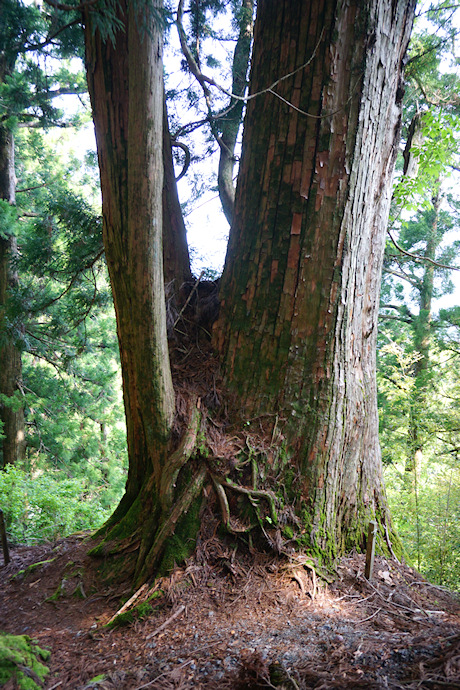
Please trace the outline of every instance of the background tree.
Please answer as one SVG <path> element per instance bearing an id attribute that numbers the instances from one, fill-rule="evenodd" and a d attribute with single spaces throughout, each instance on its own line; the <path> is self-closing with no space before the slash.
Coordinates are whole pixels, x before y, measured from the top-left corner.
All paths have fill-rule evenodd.
<path id="1" fill-rule="evenodd" d="M 232 224 L 234 207 L 235 189 L 233 178 L 236 159 L 235 154 L 237 139 L 242 120 L 244 97 L 247 87 L 247 76 L 252 40 L 254 5 L 253 0 L 243 0 L 241 4 L 232 3 L 233 19 L 238 31 L 232 62 L 232 79 L 230 101 L 217 114 L 213 108 L 213 100 L 209 85 L 210 77 L 203 74 L 202 61 L 201 39 L 211 33 L 206 22 L 206 12 L 222 10 L 223 2 L 212 0 L 198 3 L 190 2 L 190 16 L 189 20 L 191 45 L 184 29 L 184 2 L 181 0 L 178 5 L 177 24 L 181 47 L 189 69 L 198 82 L 203 92 L 207 114 L 205 121 L 209 124 L 212 135 L 219 146 L 219 160 L 217 182 L 222 208 L 229 225 Z M 207 64 L 211 67 L 216 61 L 208 57 Z"/>
<path id="2" fill-rule="evenodd" d="M 38 59 L 39 54 L 64 56 L 76 52 L 76 33 L 70 30 L 76 22 L 69 12 L 54 10 L 51 15 L 42 12 L 34 5 L 27 6 L 16 0 L 5 0 L 0 10 L 1 25 L 0 40 L 0 89 L 2 108 L 0 127 L 0 192 L 1 214 L 0 257 L 0 353 L 2 361 L 2 372 L 0 378 L 0 411 L 3 433 L 2 466 L 15 462 L 25 455 L 25 434 L 23 406 L 20 393 L 22 377 L 20 345 L 22 326 L 12 315 L 10 292 L 18 285 L 17 260 L 17 245 L 14 207 L 16 202 L 15 193 L 14 131 L 18 123 L 31 126 L 45 126 L 60 119 L 60 115 L 52 105 L 52 99 L 59 94 L 78 91 L 78 85 L 69 82 L 70 73 L 64 70 L 60 75 L 47 75 Z M 64 25 L 67 29 L 65 42 L 60 41 L 58 50 L 56 40 Z"/>
<path id="3" fill-rule="evenodd" d="M 458 332 L 455 326 L 455 309 L 436 311 L 435 301 L 452 293 L 454 272 L 448 268 L 458 266 L 459 244 L 453 232 L 458 225 L 458 201 L 455 195 L 455 182 L 449 175 L 458 165 L 458 71 L 453 50 L 456 31 L 453 16 L 456 8 L 441 5 L 438 9 L 431 8 L 413 34 L 407 72 L 408 87 L 405 100 L 404 150 L 400 166 L 402 170 L 395 191 L 384 264 L 379 352 L 379 398 L 381 439 L 391 502 L 399 531 L 410 555 L 422 571 L 442 584 L 455 582 L 459 559 L 455 515 L 451 500 L 457 490 L 458 474 L 454 471 L 458 421 L 455 406 Z"/>

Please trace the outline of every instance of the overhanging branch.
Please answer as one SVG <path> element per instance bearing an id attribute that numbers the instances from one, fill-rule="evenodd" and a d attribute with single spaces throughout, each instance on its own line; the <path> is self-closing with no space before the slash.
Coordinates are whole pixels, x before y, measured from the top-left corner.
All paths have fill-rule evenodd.
<path id="1" fill-rule="evenodd" d="M 440 263 L 430 258 L 415 254 L 407 251 L 402 248 L 393 237 L 389 229 L 386 230 L 392 242 L 397 249 L 403 254 L 407 256 L 416 261 L 423 263 L 427 262 L 439 268 L 450 270 L 460 271 L 460 267 L 453 266 Z"/>

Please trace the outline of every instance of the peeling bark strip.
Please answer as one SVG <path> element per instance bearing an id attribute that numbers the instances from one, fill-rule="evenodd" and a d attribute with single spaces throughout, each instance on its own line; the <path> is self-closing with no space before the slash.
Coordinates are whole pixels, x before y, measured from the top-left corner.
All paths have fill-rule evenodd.
<path id="1" fill-rule="evenodd" d="M 285 423 L 284 433 L 293 469 L 301 475 L 302 487 L 296 510 L 309 518 L 312 544 L 330 552 L 363 540 L 369 518 L 389 520 L 381 475 L 375 376 L 376 327 L 381 269 L 395 155 L 400 133 L 401 72 L 413 18 L 415 1 L 374 0 L 341 2 L 304 0 L 275 2 L 259 0 L 250 91 L 257 92 L 312 59 L 306 68 L 279 82 L 275 89 L 284 102 L 269 92 L 248 102 L 234 218 L 222 284 L 220 317 L 215 330 L 215 342 L 223 358 L 228 384 L 237 391 L 245 418 L 277 412 Z"/>

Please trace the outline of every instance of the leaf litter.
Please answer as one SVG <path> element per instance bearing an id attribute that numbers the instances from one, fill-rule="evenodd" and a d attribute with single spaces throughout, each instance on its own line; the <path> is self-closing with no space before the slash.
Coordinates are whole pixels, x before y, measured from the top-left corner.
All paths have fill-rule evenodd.
<path id="1" fill-rule="evenodd" d="M 87 556 L 91 544 L 79 534 L 48 545 L 11 548 L 11 564 L 0 569 L 0 630 L 12 634 L 27 635 L 52 654 L 47 662 L 50 672 L 42 686 L 48 690 L 114 690 L 167 690 L 212 689 L 233 690 L 272 688 L 298 689 L 361 688 L 400 690 L 460 689 L 460 600 L 446 589 L 432 585 L 414 570 L 391 559 L 376 557 L 373 580 L 368 582 L 364 576 L 364 555 L 354 554 L 338 560 L 335 576 L 326 583 L 308 558 L 298 556 L 287 559 L 260 552 L 217 537 L 214 524 L 186 564 L 138 593 L 133 593 L 128 583 L 106 585 L 101 578 L 101 561 Z M 137 594 L 127 609 L 132 613 L 123 626 L 106 625 L 133 595 Z M 15 689 L 11 680 L 5 690 Z"/>

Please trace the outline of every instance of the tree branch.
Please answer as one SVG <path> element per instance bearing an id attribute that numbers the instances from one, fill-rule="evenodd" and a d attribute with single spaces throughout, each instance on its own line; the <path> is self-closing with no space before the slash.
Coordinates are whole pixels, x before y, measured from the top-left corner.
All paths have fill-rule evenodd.
<path id="1" fill-rule="evenodd" d="M 44 305 L 40 305 L 40 308 L 34 311 L 42 311 L 48 308 L 58 301 L 68 293 L 71 289 L 77 280 L 85 270 L 92 269 L 95 263 L 102 257 L 104 253 L 104 248 L 97 253 L 95 257 L 78 271 L 71 279 L 68 285 L 61 294 L 54 298 Z"/>
<path id="2" fill-rule="evenodd" d="M 181 172 L 178 177 L 175 178 L 176 182 L 184 177 L 190 165 L 191 159 L 190 149 L 183 143 L 179 142 L 172 138 L 171 137 L 170 144 L 171 142 L 171 147 L 175 147 L 179 148 L 184 151 L 185 155 L 185 159 L 183 167 Z"/>
<path id="3" fill-rule="evenodd" d="M 416 280 L 412 279 L 405 274 L 406 273 L 396 271 L 385 267 L 383 270 L 384 272 L 389 274 L 394 275 L 399 278 L 408 282 L 416 289 L 420 289 L 420 285 L 418 284 Z"/>
<path id="4" fill-rule="evenodd" d="M 414 254 L 407 251 L 402 248 L 396 241 L 393 237 L 389 229 L 387 229 L 388 234 L 392 242 L 397 249 L 403 254 L 407 256 L 416 261 L 423 263 L 427 262 L 439 268 L 450 270 L 460 271 L 460 267 L 453 266 L 442 264 L 430 258 L 419 255 Z M 387 268 L 386 271 L 391 272 Z"/>
<path id="5" fill-rule="evenodd" d="M 43 48 L 52 43 L 53 40 L 61 33 L 65 30 L 70 27 L 81 23 L 81 19 L 77 19 L 64 25 L 57 30 L 52 34 L 47 36 L 43 42 L 35 44 L 29 43 L 25 44 L 23 49 L 24 51 L 35 50 L 39 50 Z M 47 2 L 47 0 L 44 1 Z"/>
<path id="6" fill-rule="evenodd" d="M 304 116 L 319 120 L 325 119 L 334 115 L 342 111 L 351 100 L 362 77 L 362 73 L 353 86 L 350 96 L 342 106 L 333 112 L 322 115 L 315 115 L 299 109 L 290 102 L 275 91 L 274 88 L 283 81 L 293 76 L 298 72 L 306 68 L 314 59 L 324 34 L 324 28 L 322 31 L 319 39 L 312 54 L 309 59 L 299 67 L 287 74 L 282 76 L 266 88 L 253 94 L 246 96 L 240 96 L 231 92 L 224 88 L 212 78 L 207 76 L 202 73 L 188 46 L 185 33 L 182 22 L 184 0 L 180 0 L 178 7 L 176 21 L 182 50 L 187 61 L 190 70 L 202 87 L 209 111 L 211 112 L 210 104 L 211 98 L 211 93 L 208 86 L 213 86 L 234 100 L 247 102 L 259 96 L 270 93 Z M 224 145 L 219 136 L 214 134 L 219 147 Z"/>

